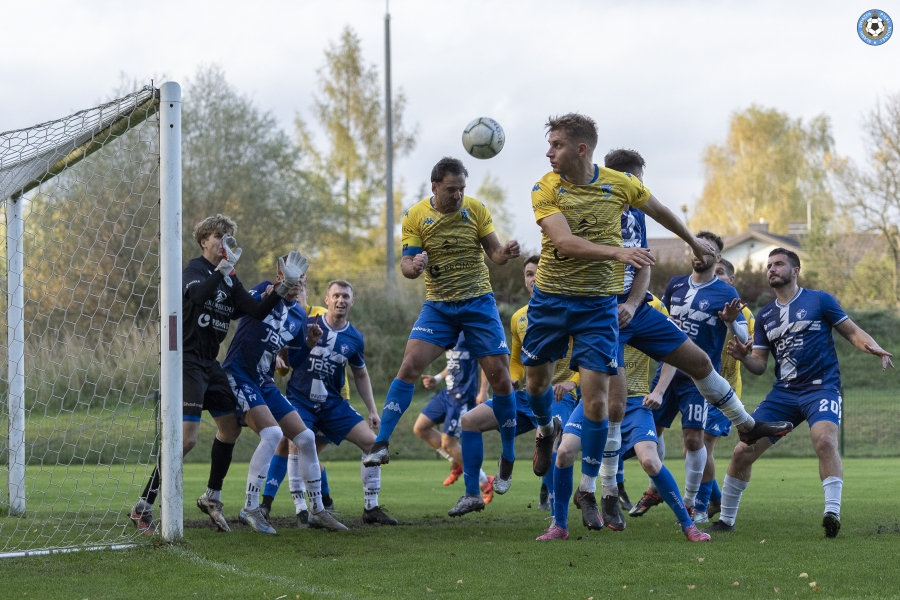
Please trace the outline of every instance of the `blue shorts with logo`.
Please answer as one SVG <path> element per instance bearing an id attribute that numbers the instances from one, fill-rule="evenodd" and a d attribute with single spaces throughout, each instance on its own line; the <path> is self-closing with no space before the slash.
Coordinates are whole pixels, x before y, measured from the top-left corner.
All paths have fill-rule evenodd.
<path id="1" fill-rule="evenodd" d="M 754 419 L 765 421 L 787 420 L 797 426 L 805 420 L 811 426 L 820 421 L 830 421 L 840 427 L 842 414 L 842 399 L 839 391 L 831 389 L 813 390 L 786 390 L 779 388 L 773 388 L 752 414 Z M 773 442 L 778 441 L 771 438 Z"/>
<path id="2" fill-rule="evenodd" d="M 363 417 L 344 399 L 329 399 L 322 403 L 314 403 L 291 394 L 290 401 L 308 427 L 316 434 L 317 439 L 339 445 L 350 431 L 359 423 L 364 421 Z"/>
<path id="3" fill-rule="evenodd" d="M 466 344 L 473 355 L 478 358 L 491 355 L 510 354 L 507 344 L 504 330 L 493 294 L 489 293 L 478 297 L 459 301 L 426 301 L 411 331 L 409 339 L 418 339 L 445 348 L 455 347 L 461 331 L 465 334 Z"/>
<path id="4" fill-rule="evenodd" d="M 685 377 L 676 375 L 665 394 L 662 405 L 654 411 L 654 419 L 658 427 L 670 428 L 677 413 L 681 412 L 682 416 L 681 423 L 683 429 L 703 429 L 706 421 L 708 404 L 693 382 Z"/>
<path id="5" fill-rule="evenodd" d="M 732 425 L 731 421 L 716 407 L 709 405 L 708 407 L 706 421 L 704 428 L 705 433 L 715 436 L 724 437 L 729 436 Z"/>
<path id="6" fill-rule="evenodd" d="M 529 404 L 524 390 L 515 391 L 516 405 L 516 437 L 536 429 L 538 425 L 537 421 Z M 571 394 L 565 394 L 564 399 L 558 402 L 554 400 L 551 406 L 551 417 L 558 416 L 563 425 L 567 422 L 576 406 L 580 406 L 580 402 Z M 492 407 L 494 400 L 490 399 L 483 404 Z"/>
<path id="7" fill-rule="evenodd" d="M 470 398 L 468 402 L 463 399 L 457 398 L 456 395 L 444 389 L 433 397 L 420 413 L 436 423 L 443 423 L 443 433 L 453 437 L 460 437 L 461 429 L 461 419 L 467 412 L 476 406 L 475 398 Z"/>
<path id="8" fill-rule="evenodd" d="M 568 296 L 544 293 L 535 286 L 527 311 L 528 326 L 522 344 L 522 364 L 528 366 L 536 366 L 561 359 L 568 353 L 570 336 L 574 341 L 569 365 L 573 371 L 580 367 L 608 374 L 616 374 L 619 363 L 617 358 L 618 340 L 618 321 L 617 296 Z"/>
<path id="9" fill-rule="evenodd" d="M 250 376 L 237 370 L 228 370 L 228 378 L 238 403 L 237 410 L 237 416 L 240 422 L 244 424 L 243 417 L 250 409 L 263 405 L 267 406 L 270 412 L 276 421 L 280 421 L 291 412 L 296 410 L 283 395 L 279 388 L 273 383 L 261 386 L 258 382 L 258 376 Z"/>
<path id="10" fill-rule="evenodd" d="M 656 361 L 671 353 L 688 339 L 686 334 L 666 316 L 645 302 L 638 307 L 630 323 L 619 331 L 618 361 L 619 365 L 624 365 L 624 345 L 629 345 L 649 356 Z M 624 302 L 623 296 L 619 296 L 619 301 Z"/>

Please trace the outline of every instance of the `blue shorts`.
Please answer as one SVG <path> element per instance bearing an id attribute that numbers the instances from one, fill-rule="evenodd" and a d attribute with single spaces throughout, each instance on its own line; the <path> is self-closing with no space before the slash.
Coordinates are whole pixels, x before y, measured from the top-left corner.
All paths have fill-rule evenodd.
<path id="1" fill-rule="evenodd" d="M 682 415 L 681 424 L 683 429 L 703 429 L 706 421 L 708 403 L 691 380 L 679 381 L 677 374 L 676 379 L 671 383 L 664 397 L 662 405 L 654 411 L 654 420 L 658 427 L 670 428 L 676 414 L 680 411 Z"/>
<path id="2" fill-rule="evenodd" d="M 516 404 L 516 431 L 515 435 L 519 436 L 534 430 L 537 428 L 537 421 L 526 399 L 525 390 L 520 390 L 515 392 Z M 558 416 L 563 424 L 567 422 L 576 406 L 581 406 L 577 399 L 570 394 L 566 394 L 563 400 L 558 402 L 554 401 L 551 405 L 551 416 Z M 488 406 L 493 406 L 493 400 L 492 399 L 483 403 Z"/>
<path id="3" fill-rule="evenodd" d="M 566 356 L 569 348 L 569 337 L 573 338 L 573 347 L 569 365 L 573 371 L 581 367 L 594 371 L 610 374 L 617 374 L 618 323 L 617 296 L 600 296 L 596 297 L 555 295 L 545 293 L 535 287 L 527 311 L 528 324 L 522 346 L 522 364 L 528 366 L 535 366 L 558 360 Z"/>
<path id="4" fill-rule="evenodd" d="M 646 303 L 642 303 L 635 312 L 631 322 L 619 331 L 618 361 L 620 365 L 624 365 L 624 345 L 629 345 L 649 356 L 658 362 L 665 356 L 671 353 L 688 339 L 686 334 L 665 315 Z"/>
<path id="5" fill-rule="evenodd" d="M 507 344 L 504 330 L 493 294 L 489 293 L 478 297 L 460 301 L 426 301 L 411 331 L 409 339 L 417 339 L 448 349 L 456 345 L 461 331 L 465 333 L 466 344 L 473 355 L 478 358 L 491 355 L 510 354 Z"/>
<path id="6" fill-rule="evenodd" d="M 319 404 L 315 404 L 292 396 L 290 402 L 297 411 L 306 425 L 316 434 L 317 439 L 339 445 L 350 431 L 359 423 L 364 421 L 363 417 L 344 399 L 336 400 L 331 399 Z"/>
<path id="7" fill-rule="evenodd" d="M 778 388 L 773 389 L 751 415 L 755 419 L 765 421 L 787 420 L 797 426 L 805 420 L 811 426 L 822 420 L 830 421 L 840 427 L 842 414 L 842 399 L 839 391 L 826 389 L 820 390 L 785 390 Z"/>
<path id="8" fill-rule="evenodd" d="M 444 424 L 443 433 L 453 437 L 460 437 L 461 429 L 461 417 L 477 405 L 474 398 L 466 402 L 456 398 L 453 394 L 444 389 L 433 397 L 423 409 L 421 414 L 435 422 Z"/>
<path id="9" fill-rule="evenodd" d="M 730 420 L 715 406 L 708 406 L 706 422 L 704 428 L 705 433 L 715 436 L 724 437 L 728 436 L 731 430 L 732 424 Z"/>
<path id="10" fill-rule="evenodd" d="M 274 383 L 260 387 L 256 379 L 238 371 L 228 371 L 228 378 L 234 394 L 238 401 L 237 414 L 239 421 L 244 424 L 243 417 L 251 408 L 266 405 L 274 418 L 278 423 L 288 414 L 296 409 L 291 405 Z"/>
<path id="11" fill-rule="evenodd" d="M 625 415 L 621 427 L 622 440 L 620 453 L 623 460 L 636 456 L 634 447 L 641 442 L 647 441 L 658 443 L 652 409 L 642 405 L 643 396 L 628 397 Z"/>

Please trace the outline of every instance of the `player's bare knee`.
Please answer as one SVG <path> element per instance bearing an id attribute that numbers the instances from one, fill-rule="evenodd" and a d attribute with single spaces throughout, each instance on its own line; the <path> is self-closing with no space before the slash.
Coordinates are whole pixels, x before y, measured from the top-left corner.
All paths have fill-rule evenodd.
<path id="1" fill-rule="evenodd" d="M 658 455 L 654 452 L 645 452 L 638 457 L 642 468 L 647 475 L 654 475 L 658 474 L 661 468 L 662 464 L 659 459 Z"/>
<path id="2" fill-rule="evenodd" d="M 575 463 L 580 448 L 574 448 L 570 445 L 562 442 L 557 450 L 556 464 L 557 468 L 567 468 L 571 466 Z"/>
<path id="3" fill-rule="evenodd" d="M 442 436 L 441 444 L 441 448 L 448 453 L 456 450 L 459 446 L 459 439 L 454 437 L 444 435 L 446 436 Z"/>
<path id="4" fill-rule="evenodd" d="M 687 451 L 698 451 L 704 447 L 703 430 L 699 429 L 684 429 L 683 434 L 684 446 Z"/>

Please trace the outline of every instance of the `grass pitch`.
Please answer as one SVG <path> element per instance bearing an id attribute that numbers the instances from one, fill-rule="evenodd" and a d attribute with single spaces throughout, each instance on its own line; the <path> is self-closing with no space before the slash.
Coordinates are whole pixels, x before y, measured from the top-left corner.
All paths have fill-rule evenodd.
<path id="1" fill-rule="evenodd" d="M 815 459 L 760 460 L 742 503 L 735 534 L 718 537 L 710 544 L 691 544 L 684 539 L 669 508 L 660 505 L 639 519 L 630 518 L 625 532 L 587 532 L 573 506 L 569 541 L 534 542 L 547 524 L 546 514 L 537 510 L 538 480 L 531 475 L 526 455 L 521 457 L 510 493 L 497 497 L 484 511 L 453 520 L 445 515 L 462 491 L 462 481 L 447 489 L 440 484 L 448 471 L 445 461 L 398 461 L 383 468 L 381 504 L 403 524 L 395 528 L 361 528 L 362 495 L 358 462 L 327 462 L 333 497 L 344 521 L 354 529 L 344 534 L 294 529 L 290 497 L 283 491 L 276 500 L 273 515 L 278 537 L 260 536 L 237 523 L 246 464 L 233 464 L 225 492 L 226 513 L 234 528 L 231 534 L 215 533 L 192 503 L 204 491 L 207 465 L 185 465 L 185 541 L 172 546 L 155 541 L 133 550 L 90 552 L 0 561 L 0 598 L 251 598 L 288 600 L 316 596 L 346 598 L 513 598 L 688 597 L 695 598 L 826 597 L 900 597 L 900 520 L 898 459 L 856 459 L 846 460 L 842 531 L 837 539 L 824 539 L 821 524 L 823 497 Z M 635 501 L 646 485 L 646 478 L 635 461 L 626 462 L 627 489 Z M 668 462 L 677 479 L 683 479 L 682 462 Z"/>

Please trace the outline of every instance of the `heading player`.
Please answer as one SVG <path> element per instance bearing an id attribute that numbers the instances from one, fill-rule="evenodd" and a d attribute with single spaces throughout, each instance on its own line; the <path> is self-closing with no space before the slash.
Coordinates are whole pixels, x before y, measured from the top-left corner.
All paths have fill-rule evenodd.
<path id="1" fill-rule="evenodd" d="M 519 245 L 514 239 L 502 245 L 496 234 L 490 212 L 481 202 L 464 195 L 468 173 L 461 161 L 446 156 L 436 164 L 431 174 L 433 196 L 420 201 L 408 210 L 402 221 L 402 250 L 401 271 L 405 277 L 413 280 L 425 273 L 426 301 L 409 337 L 401 367 L 388 392 L 382 415 L 382 426 L 375 444 L 364 462 L 368 467 L 389 462 L 388 442 L 397 423 L 411 402 L 415 383 L 427 367 L 443 352 L 454 345 L 460 332 L 464 332 L 470 352 L 477 358 L 494 392 L 494 412 L 501 427 L 502 451 L 501 466 L 494 484 L 495 492 L 502 493 L 508 489 L 509 475 L 503 476 L 503 460 L 511 465 L 515 458 L 514 446 L 516 405 L 509 373 L 508 348 L 484 260 L 485 254 L 498 266 L 519 255 Z"/>
<path id="2" fill-rule="evenodd" d="M 798 284 L 800 260 L 796 253 L 781 247 L 770 251 L 767 267 L 769 285 L 775 290 L 776 298 L 758 312 L 752 341 L 745 345 L 733 342 L 728 345 L 728 352 L 756 376 L 765 372 L 770 352 L 774 355 L 776 380 L 771 391 L 753 413 L 757 417 L 786 419 L 797 425 L 805 420 L 809 423 L 812 442 L 819 461 L 819 472 L 825 496 L 825 506 L 822 524 L 827 538 L 837 537 L 841 525 L 842 463 L 838 449 L 838 437 L 842 408 L 840 370 L 832 333 L 833 328 L 859 350 L 880 357 L 883 370 L 892 365 L 891 354 L 881 348 L 873 338 L 849 319 L 835 298 L 826 292 L 801 288 Z M 736 446 L 723 484 L 721 515 L 719 520 L 704 531 L 710 532 L 733 532 L 740 499 L 749 482 L 753 464 L 776 440 L 764 439 L 751 446 L 741 442 Z"/>
<path id="3" fill-rule="evenodd" d="M 207 490 L 197 501 L 198 507 L 209 516 L 219 530 L 227 532 L 229 528 L 222 512 L 221 489 L 232 460 L 233 450 L 241 429 L 235 416 L 236 402 L 226 375 L 217 360 L 221 342 L 227 337 L 230 321 L 246 316 L 263 321 L 306 271 L 306 262 L 286 275 L 286 282 L 259 303 L 246 290 L 233 270 L 242 253 L 233 237 L 238 226 L 227 216 L 219 214 L 207 218 L 195 226 L 193 236 L 203 252 L 200 256 L 189 261 L 183 271 L 183 305 L 182 309 L 183 351 L 183 456 L 196 445 L 202 410 L 208 410 L 215 421 L 217 429 L 211 452 L 211 464 Z M 160 473 L 157 465 L 130 517 L 137 527 L 150 536 L 155 530 L 152 508 L 159 490 Z"/>

